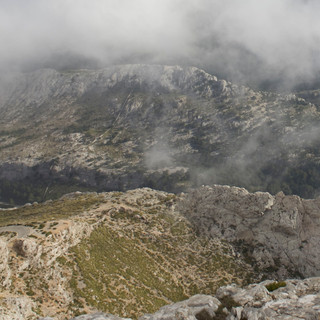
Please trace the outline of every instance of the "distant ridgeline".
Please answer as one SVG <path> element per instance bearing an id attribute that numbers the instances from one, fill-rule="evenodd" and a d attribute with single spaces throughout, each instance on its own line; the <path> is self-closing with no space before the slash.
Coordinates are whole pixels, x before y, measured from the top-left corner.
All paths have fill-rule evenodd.
<path id="1" fill-rule="evenodd" d="M 60 72 L 48 69 L 13 76 L 4 89 L 0 87 L 0 201 L 19 204 L 56 198 L 65 193 L 77 190 L 120 191 L 145 186 L 172 192 L 180 192 L 199 185 L 225 184 L 246 187 L 249 191 L 263 190 L 274 194 L 281 190 L 287 194 L 295 194 L 309 198 L 317 196 L 320 184 L 320 141 L 319 126 L 320 116 L 317 90 L 300 92 L 288 95 L 257 91 L 222 80 L 194 67 L 134 65 L 124 65 L 98 70 L 79 70 Z"/>

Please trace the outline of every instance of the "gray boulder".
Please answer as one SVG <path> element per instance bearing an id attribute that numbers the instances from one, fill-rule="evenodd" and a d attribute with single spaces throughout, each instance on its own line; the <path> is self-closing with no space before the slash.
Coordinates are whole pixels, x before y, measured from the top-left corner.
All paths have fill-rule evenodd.
<path id="1" fill-rule="evenodd" d="M 195 295 L 189 299 L 184 301 L 179 302 L 174 304 L 162 307 L 160 310 L 153 314 L 148 314 L 143 316 L 138 319 L 141 320 L 174 320 L 178 319 L 189 320 L 209 320 L 214 319 L 215 313 L 218 309 L 220 304 L 221 304 L 217 298 L 211 296 L 205 295 Z"/>
<path id="2" fill-rule="evenodd" d="M 270 291 L 265 287 L 273 281 L 268 280 L 261 283 L 251 285 L 246 288 L 240 288 L 233 285 L 222 287 L 216 292 L 216 297 L 223 301 L 227 296 L 229 300 L 234 301 L 235 306 L 230 309 L 227 318 L 229 320 L 237 320 L 246 319 L 250 320 L 267 319 L 301 319 L 318 320 L 320 315 L 320 278 L 310 278 L 303 280 L 287 280 L 284 287 L 280 287 L 274 291 Z"/>
<path id="3" fill-rule="evenodd" d="M 120 318 L 120 317 L 109 314 L 103 313 L 94 313 L 96 314 L 84 315 L 78 316 L 74 318 L 70 319 L 71 320 L 130 320 L 132 319 L 126 318 Z"/>
<path id="4" fill-rule="evenodd" d="M 120 318 L 120 317 L 109 314 L 103 313 L 98 312 L 98 313 L 91 314 L 85 315 L 81 315 L 71 319 L 69 320 L 130 320 L 132 319 L 126 318 Z M 53 320 L 55 319 L 50 317 L 47 317 L 38 319 L 39 320 Z"/>

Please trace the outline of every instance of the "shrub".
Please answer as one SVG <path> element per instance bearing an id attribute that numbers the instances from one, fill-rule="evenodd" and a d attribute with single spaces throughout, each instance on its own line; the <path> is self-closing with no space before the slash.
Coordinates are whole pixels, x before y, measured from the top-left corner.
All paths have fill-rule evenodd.
<path id="1" fill-rule="evenodd" d="M 23 240 L 15 240 L 14 245 L 13 243 L 13 248 L 16 253 L 21 256 L 24 257 L 26 256 L 26 254 L 23 247 L 23 242 L 24 244 Z"/>
<path id="2" fill-rule="evenodd" d="M 273 282 L 265 286 L 269 292 L 271 292 L 281 287 L 285 287 L 286 286 L 286 282 L 285 281 L 282 281 L 278 282 Z"/>
<path id="3" fill-rule="evenodd" d="M 224 320 L 227 318 L 227 314 L 224 312 L 224 308 L 226 308 L 229 312 L 234 307 L 236 307 L 241 306 L 230 296 L 224 296 L 224 297 L 219 299 L 221 303 L 215 313 L 215 317 L 213 317 L 213 320 Z M 198 320 L 202 320 L 202 318 L 197 318 Z"/>

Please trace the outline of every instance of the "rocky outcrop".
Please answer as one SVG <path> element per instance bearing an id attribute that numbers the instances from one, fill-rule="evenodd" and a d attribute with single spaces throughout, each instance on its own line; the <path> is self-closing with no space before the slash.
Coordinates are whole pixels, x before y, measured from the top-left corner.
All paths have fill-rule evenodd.
<path id="1" fill-rule="evenodd" d="M 29 318 L 34 319 L 37 317 L 37 314 L 34 312 L 35 304 L 29 297 L 25 296 L 14 296 L 12 297 L 1 297 L 0 318 L 2 320 L 24 320 Z"/>
<path id="2" fill-rule="evenodd" d="M 0 239 L 0 282 L 3 287 L 9 287 L 11 283 L 11 271 L 9 265 L 9 251 L 7 246 L 7 242 Z"/>
<path id="3" fill-rule="evenodd" d="M 320 278 L 310 278 L 303 280 L 288 280 L 283 283 L 284 287 L 281 287 L 273 291 L 267 289 L 272 281 L 265 281 L 259 284 L 253 284 L 244 289 L 233 286 L 228 286 L 220 288 L 217 292 L 216 297 L 221 300 L 228 299 L 234 301 L 234 305 L 228 313 L 226 319 L 233 320 L 237 320 L 246 319 L 250 320 L 261 319 L 319 319 L 320 313 Z"/>
<path id="4" fill-rule="evenodd" d="M 191 320 L 195 319 L 201 320 L 212 319 L 216 314 L 215 312 L 218 310 L 221 303 L 219 300 L 214 297 L 209 296 L 205 295 L 195 295 L 189 299 L 181 302 L 176 303 L 172 305 L 162 307 L 159 311 L 154 314 L 150 315 L 145 315 L 139 318 L 139 320 L 165 320 L 186 319 Z"/>
<path id="5" fill-rule="evenodd" d="M 156 313 L 142 316 L 138 320 L 216 320 L 220 319 L 231 320 L 251 320 L 264 319 L 268 320 L 277 319 L 281 320 L 292 319 L 302 319 L 315 320 L 319 319 L 320 313 L 320 278 L 309 278 L 304 280 L 289 280 L 279 283 L 268 280 L 258 284 L 252 284 L 245 288 L 240 288 L 235 285 L 231 285 L 219 288 L 215 297 L 206 295 L 196 295 L 187 300 L 163 307 Z M 114 315 L 99 313 L 88 315 L 82 315 L 70 320 L 125 320 Z M 53 318 L 42 318 L 38 320 L 53 320 Z"/>
<path id="6" fill-rule="evenodd" d="M 275 276 L 282 278 L 295 275 L 306 277 L 320 275 L 320 199 L 308 200 L 301 199 L 297 196 L 285 196 L 282 192 L 274 196 L 263 192 L 250 193 L 246 190 L 241 188 L 216 185 L 212 187 L 203 187 L 189 193 L 181 204 L 180 209 L 202 236 L 216 237 L 233 242 L 245 255 L 252 263 L 269 272 L 273 272 Z"/>
<path id="7" fill-rule="evenodd" d="M 121 318 L 110 314 L 100 313 L 96 313 L 94 314 L 87 315 L 83 315 L 70 319 L 71 320 L 130 320 L 132 319 L 126 318 Z M 55 319 L 50 317 L 47 317 L 43 318 L 38 319 L 40 320 L 53 320 Z"/>
<path id="8" fill-rule="evenodd" d="M 62 221 L 53 223 L 54 227 L 50 227 L 53 222 L 43 223 L 38 230 L 35 230 L 36 225 L 31 226 L 26 226 L 2 227 L 0 231 L 1 235 L 0 242 L 0 284 L 4 297 L 0 296 L 0 319 L 5 320 L 14 320 L 35 319 L 39 310 L 39 301 L 41 301 L 42 307 L 48 314 L 52 314 L 59 308 L 63 308 L 72 302 L 72 293 L 68 290 L 70 277 L 64 271 L 57 261 L 60 256 L 67 252 L 70 248 L 78 243 L 92 232 L 94 225 L 84 221 Z M 18 238 L 22 233 L 24 237 Z"/>

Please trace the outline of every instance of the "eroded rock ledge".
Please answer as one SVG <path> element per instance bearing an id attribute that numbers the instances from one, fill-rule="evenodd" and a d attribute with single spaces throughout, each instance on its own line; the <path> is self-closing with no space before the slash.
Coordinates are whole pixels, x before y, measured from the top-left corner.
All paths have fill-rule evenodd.
<path id="1" fill-rule="evenodd" d="M 269 280 L 256 284 L 252 284 L 245 288 L 241 288 L 234 285 L 230 285 L 222 287 L 218 290 L 215 297 L 207 295 L 196 295 L 187 300 L 163 307 L 156 313 L 140 317 L 139 320 L 174 320 L 178 319 L 191 320 L 213 320 L 217 319 L 238 320 L 245 319 L 249 320 L 264 319 L 319 319 L 320 313 L 320 277 L 316 278 L 310 278 L 303 280 L 288 280 L 281 283 L 273 282 Z M 109 314 L 98 313 L 89 315 L 81 315 L 71 320 L 123 320 L 129 318 L 121 318 Z M 273 291 L 269 286 L 273 283 L 275 287 L 283 285 Z M 43 318 L 40 320 L 50 320 L 54 318 Z"/>
<path id="2" fill-rule="evenodd" d="M 238 249 L 244 253 L 248 261 L 275 277 L 283 279 L 290 277 L 297 278 L 320 276 L 320 198 L 309 200 L 303 199 L 297 196 L 286 196 L 281 192 L 274 196 L 264 192 L 250 193 L 242 188 L 216 185 L 212 187 L 201 187 L 188 194 L 180 206 L 180 210 L 191 222 L 201 235 L 227 240 L 235 244 Z"/>

